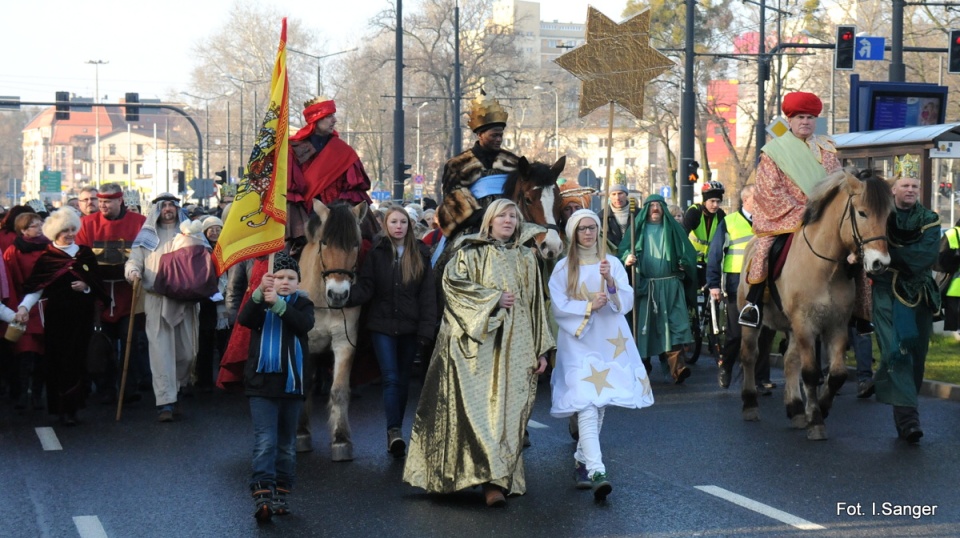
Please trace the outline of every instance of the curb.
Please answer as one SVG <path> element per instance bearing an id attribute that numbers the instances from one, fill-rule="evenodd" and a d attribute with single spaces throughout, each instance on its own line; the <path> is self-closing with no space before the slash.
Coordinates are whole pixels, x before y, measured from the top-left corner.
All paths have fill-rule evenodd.
<path id="1" fill-rule="evenodd" d="M 956 401 L 960 401 L 960 385 L 925 379 L 924 378 L 920 391 L 920 395 L 946 400 Z M 783 369 L 783 356 L 777 353 L 770 353 L 770 366 Z M 856 373 L 856 369 L 852 367 L 848 367 L 848 372 L 853 376 L 852 379 L 855 379 Z"/>

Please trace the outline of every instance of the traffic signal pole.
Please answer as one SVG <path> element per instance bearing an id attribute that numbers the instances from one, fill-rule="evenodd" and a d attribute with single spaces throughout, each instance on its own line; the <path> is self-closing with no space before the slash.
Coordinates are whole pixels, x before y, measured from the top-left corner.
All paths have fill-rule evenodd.
<path id="1" fill-rule="evenodd" d="M 396 20 L 395 85 L 394 137 L 394 149 L 393 153 L 394 165 L 394 179 L 393 200 L 403 200 L 405 168 L 404 170 L 404 130 L 403 91 L 403 40 L 402 17 L 402 0 L 396 0 Z"/>
<path id="2" fill-rule="evenodd" d="M 677 171 L 676 181 L 680 207 L 685 211 L 693 202 L 694 186 L 688 180 L 687 172 L 694 161 L 694 155 L 695 141 L 694 137 L 695 121 L 694 117 L 695 107 L 694 84 L 694 63 L 695 55 L 694 46 L 695 14 L 696 0 L 686 0 L 685 53 L 684 82 L 681 105 L 681 120 L 680 161 Z"/>
<path id="3" fill-rule="evenodd" d="M 905 0 L 893 0 L 892 5 L 891 55 L 891 62 L 889 67 L 888 76 L 890 82 L 905 82 L 905 65 L 903 61 L 903 24 Z"/>
<path id="4" fill-rule="evenodd" d="M 165 109 L 170 110 L 184 117 L 190 124 L 193 128 L 197 137 L 198 147 L 197 160 L 198 158 L 198 173 L 202 173 L 204 163 L 203 156 L 203 139 L 198 125 L 194 120 L 187 112 L 180 108 L 169 104 L 145 103 L 137 103 L 138 109 Z M 35 106 L 52 106 L 63 105 L 62 102 L 25 101 L 5 99 L 0 99 L 0 108 L 13 108 L 18 109 L 20 105 Z M 78 103 L 76 106 L 85 108 L 88 107 L 124 107 L 126 103 Z"/>

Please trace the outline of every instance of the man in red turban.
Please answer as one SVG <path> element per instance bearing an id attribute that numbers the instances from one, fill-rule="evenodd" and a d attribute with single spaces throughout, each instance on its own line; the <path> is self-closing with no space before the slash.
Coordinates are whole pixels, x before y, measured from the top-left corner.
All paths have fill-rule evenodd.
<path id="1" fill-rule="evenodd" d="M 312 210 L 312 199 L 317 198 L 327 205 L 339 200 L 355 204 L 362 202 L 372 203 L 367 193 L 371 187 L 371 183 L 355 150 L 342 140 L 334 129 L 337 121 L 335 102 L 331 99 L 318 97 L 306 102 L 303 113 L 306 125 L 290 138 L 289 151 L 288 213 L 287 240 L 295 240 L 304 236 L 304 227 L 307 216 Z"/>
<path id="2" fill-rule="evenodd" d="M 768 255 L 777 237 L 795 232 L 800 228 L 807 198 L 815 185 L 827 175 L 841 169 L 833 139 L 826 135 L 814 135 L 817 117 L 822 110 L 822 102 L 815 94 L 803 92 L 792 92 L 783 97 L 782 110 L 790 126 L 790 131 L 778 138 L 772 140 L 763 147 L 756 174 L 756 190 L 754 196 L 753 230 L 756 236 L 754 254 L 749 263 L 747 281 L 751 286 L 746 305 L 740 315 L 740 324 L 755 327 L 760 323 L 759 305 L 768 272 Z"/>

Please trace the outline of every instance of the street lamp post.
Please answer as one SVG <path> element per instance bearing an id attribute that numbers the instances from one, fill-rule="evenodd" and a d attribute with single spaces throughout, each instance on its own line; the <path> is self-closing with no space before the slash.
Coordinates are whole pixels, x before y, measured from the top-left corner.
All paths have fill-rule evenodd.
<path id="1" fill-rule="evenodd" d="M 317 83 L 316 96 L 320 96 L 322 92 L 321 89 L 321 64 L 320 60 L 334 56 L 356 51 L 359 49 L 355 48 L 324 55 L 316 55 L 293 49 L 288 47 L 287 51 L 303 55 L 317 60 Z"/>
<path id="2" fill-rule="evenodd" d="M 264 80 L 248 80 L 236 77 L 229 74 L 223 74 L 222 77 L 240 83 L 240 87 L 238 88 L 240 91 L 239 101 L 240 111 L 239 121 L 240 125 L 240 131 L 239 135 L 240 139 L 239 145 L 240 161 L 240 166 L 245 166 L 245 158 L 243 148 L 244 122 L 244 118 L 243 114 L 244 110 L 243 101 L 243 96 L 247 84 L 256 84 L 268 82 Z M 253 131 L 256 132 L 256 126 Z M 254 118 L 257 116 L 254 113 Z"/>
<path id="3" fill-rule="evenodd" d="M 190 93 L 181 91 L 180 94 L 185 96 L 204 101 L 205 105 L 205 126 L 204 139 L 207 141 L 204 145 L 206 149 L 206 163 L 205 178 L 211 178 L 209 170 L 210 166 L 210 154 L 209 131 L 209 101 L 216 97 L 202 97 L 191 94 Z"/>
<path id="4" fill-rule="evenodd" d="M 555 97 L 555 129 L 554 133 L 555 155 L 555 162 L 559 160 L 559 93 L 556 87 L 548 89 L 538 85 L 533 88 L 535 90 L 541 90 L 541 93 L 545 93 L 552 92 Z"/>
<path id="5" fill-rule="evenodd" d="M 101 165 L 100 142 L 100 138 L 99 119 L 100 111 L 99 107 L 94 107 L 95 123 L 95 146 L 96 154 L 95 173 L 96 175 L 95 180 L 96 186 L 99 190 L 101 178 Z M 94 103 L 97 104 L 100 102 L 99 91 L 99 66 L 110 63 L 108 61 L 96 60 L 89 60 L 84 63 L 95 65 L 95 90 Z"/>
<path id="6" fill-rule="evenodd" d="M 429 102 L 425 100 L 417 109 L 416 123 L 417 139 L 416 159 L 417 171 L 417 175 L 422 175 L 422 170 L 420 154 L 421 144 L 420 112 L 423 107 L 427 106 Z"/>

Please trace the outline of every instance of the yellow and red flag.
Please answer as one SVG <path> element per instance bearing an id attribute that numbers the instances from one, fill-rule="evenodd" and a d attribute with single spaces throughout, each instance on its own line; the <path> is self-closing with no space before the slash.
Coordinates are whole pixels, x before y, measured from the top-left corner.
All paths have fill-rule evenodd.
<path id="1" fill-rule="evenodd" d="M 286 18 L 283 18 L 281 36 L 271 81 L 270 99 L 243 177 L 238 186 L 235 198 L 227 217 L 213 254 L 218 274 L 222 274 L 231 266 L 241 261 L 281 251 L 284 246 L 285 225 L 287 220 L 286 205 L 287 194 L 288 132 L 289 127 L 288 82 L 286 67 Z"/>

